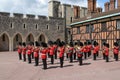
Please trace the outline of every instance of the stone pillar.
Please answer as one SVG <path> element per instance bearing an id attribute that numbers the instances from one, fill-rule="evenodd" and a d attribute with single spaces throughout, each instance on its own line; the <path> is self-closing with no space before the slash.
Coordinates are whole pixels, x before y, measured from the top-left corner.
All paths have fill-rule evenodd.
<path id="1" fill-rule="evenodd" d="M 13 39 L 11 37 L 9 40 L 9 51 L 13 51 Z"/>

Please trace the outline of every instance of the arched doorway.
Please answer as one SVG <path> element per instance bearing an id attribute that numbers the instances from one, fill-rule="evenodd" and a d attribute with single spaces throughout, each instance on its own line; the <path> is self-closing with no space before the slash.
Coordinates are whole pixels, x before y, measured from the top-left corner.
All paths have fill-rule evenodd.
<path id="1" fill-rule="evenodd" d="M 29 34 L 26 39 L 27 44 L 29 42 L 34 42 L 34 38 L 32 34 Z"/>
<path id="2" fill-rule="evenodd" d="M 41 34 L 38 39 L 39 42 L 46 42 L 45 36 L 42 34 Z"/>
<path id="3" fill-rule="evenodd" d="M 3 33 L 0 37 L 0 51 L 9 51 L 9 39 L 8 35 L 4 33 L 4 35 Z"/>
<path id="4" fill-rule="evenodd" d="M 16 50 L 16 48 L 19 42 L 22 42 L 22 38 L 20 34 L 16 34 L 13 40 L 13 50 Z"/>

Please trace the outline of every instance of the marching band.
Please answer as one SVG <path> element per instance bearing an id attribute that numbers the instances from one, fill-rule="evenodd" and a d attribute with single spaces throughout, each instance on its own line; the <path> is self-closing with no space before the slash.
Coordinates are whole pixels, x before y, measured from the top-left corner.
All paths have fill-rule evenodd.
<path id="1" fill-rule="evenodd" d="M 101 54 L 99 53 L 100 49 L 98 42 L 95 41 L 92 43 L 88 41 L 89 42 L 84 42 L 84 43 L 79 41 L 74 43 L 72 42 L 71 42 L 68 44 L 67 44 L 64 42 L 60 40 L 56 40 L 55 42 L 51 41 L 48 41 L 48 43 L 42 42 L 38 42 L 36 41 L 34 45 L 34 42 L 29 42 L 27 45 L 25 42 L 21 43 L 19 43 L 17 48 L 18 50 L 19 61 L 20 60 L 24 59 L 23 60 L 25 63 L 26 61 L 26 54 L 28 60 L 27 60 L 29 64 L 33 61 L 32 59 L 34 59 L 35 63 L 35 66 L 38 66 L 39 65 L 39 61 L 40 59 L 42 60 L 43 68 L 45 71 L 47 68 L 47 59 L 50 58 L 51 62 L 51 64 L 54 64 L 54 59 L 57 59 L 59 56 L 60 64 L 60 68 L 63 68 L 65 53 L 66 55 L 66 59 L 68 60 L 69 58 L 69 62 L 72 63 L 75 61 L 73 60 L 77 60 L 79 65 L 83 65 L 83 60 L 89 58 L 89 57 L 92 58 L 91 54 L 92 56 L 93 54 L 93 60 L 97 60 L 97 57 Z M 102 51 L 103 59 L 107 62 L 109 62 L 109 44 L 107 43 L 103 43 Z M 118 61 L 119 47 L 118 43 L 116 42 L 115 41 L 113 50 L 114 58 L 117 62 Z"/>

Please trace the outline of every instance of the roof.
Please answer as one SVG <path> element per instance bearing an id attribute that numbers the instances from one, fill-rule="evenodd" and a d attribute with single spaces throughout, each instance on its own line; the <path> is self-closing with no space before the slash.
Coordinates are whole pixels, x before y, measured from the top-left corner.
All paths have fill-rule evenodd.
<path id="1" fill-rule="evenodd" d="M 111 17 L 120 15 L 120 9 L 115 9 L 117 10 L 113 10 L 108 12 L 98 13 L 87 17 L 81 18 L 77 20 L 71 24 L 69 25 L 71 26 L 81 24 L 88 22 L 89 22 L 102 19 Z M 88 18 L 89 18 L 89 19 L 88 20 Z"/>

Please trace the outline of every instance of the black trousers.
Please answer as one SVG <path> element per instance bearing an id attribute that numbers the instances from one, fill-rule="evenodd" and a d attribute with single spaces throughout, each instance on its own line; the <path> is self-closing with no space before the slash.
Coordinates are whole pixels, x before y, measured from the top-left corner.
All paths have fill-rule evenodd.
<path id="1" fill-rule="evenodd" d="M 23 54 L 23 61 L 26 61 L 26 54 Z"/>
<path id="2" fill-rule="evenodd" d="M 38 57 L 34 57 L 35 61 L 35 66 L 38 66 L 39 62 L 39 55 Z"/>
<path id="3" fill-rule="evenodd" d="M 62 69 L 63 65 L 63 60 L 64 62 L 63 58 L 65 57 L 60 57 L 60 66 Z"/>
<path id="4" fill-rule="evenodd" d="M 31 54 L 28 54 L 28 63 L 31 63 Z"/>
<path id="5" fill-rule="evenodd" d="M 78 57 L 80 67 L 82 64 L 82 56 L 80 57 Z"/>
<path id="6" fill-rule="evenodd" d="M 54 57 L 55 56 L 51 55 L 51 64 L 54 64 Z"/>
<path id="7" fill-rule="evenodd" d="M 19 57 L 19 60 L 22 60 L 22 53 L 18 53 Z"/>
<path id="8" fill-rule="evenodd" d="M 42 59 L 43 65 L 43 69 L 47 69 L 47 63 L 46 59 Z"/>
<path id="9" fill-rule="evenodd" d="M 70 63 L 73 62 L 73 54 L 70 54 L 69 58 L 70 56 Z"/>
<path id="10" fill-rule="evenodd" d="M 54 57 L 55 55 L 55 59 L 57 59 L 57 52 L 55 52 Z"/>
<path id="11" fill-rule="evenodd" d="M 93 60 L 96 60 L 96 54 L 93 54 Z"/>
<path id="12" fill-rule="evenodd" d="M 98 58 L 99 54 L 99 53 L 98 50 L 96 55 Z"/>
<path id="13" fill-rule="evenodd" d="M 118 62 L 118 54 L 114 54 L 116 62 L 117 60 Z"/>
<path id="14" fill-rule="evenodd" d="M 87 59 L 87 52 L 84 52 L 84 59 Z"/>
<path id="15" fill-rule="evenodd" d="M 88 57 L 92 56 L 91 55 L 91 51 L 88 52 Z"/>
<path id="16" fill-rule="evenodd" d="M 76 53 L 74 53 L 74 60 L 76 60 Z"/>
<path id="17" fill-rule="evenodd" d="M 109 58 L 106 54 L 105 56 L 106 62 L 109 62 Z"/>
<path id="18" fill-rule="evenodd" d="M 105 61 L 105 53 L 103 53 L 103 58 Z"/>
<path id="19" fill-rule="evenodd" d="M 69 57 L 67 52 L 66 55 L 67 60 Z"/>
<path id="20" fill-rule="evenodd" d="M 34 53 L 32 51 L 31 56 L 33 60 L 34 58 Z"/>

